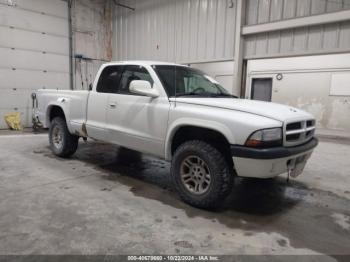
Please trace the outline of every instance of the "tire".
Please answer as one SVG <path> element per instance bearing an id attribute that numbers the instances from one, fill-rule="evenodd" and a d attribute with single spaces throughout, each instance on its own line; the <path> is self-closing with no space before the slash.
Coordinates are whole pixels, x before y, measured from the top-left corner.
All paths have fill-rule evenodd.
<path id="1" fill-rule="evenodd" d="M 75 135 L 70 134 L 70 133 L 67 127 L 66 122 L 63 118 L 59 117 L 55 117 L 51 122 L 49 132 L 49 137 L 50 147 L 52 151 L 55 155 L 63 158 L 67 158 L 74 154 L 76 151 L 78 147 L 78 143 L 79 137 Z"/>
<path id="2" fill-rule="evenodd" d="M 171 165 L 171 176 L 175 187 L 183 201 L 195 207 L 206 209 L 212 209 L 219 206 L 232 190 L 234 177 L 232 168 L 224 154 L 211 145 L 203 141 L 193 140 L 184 143 L 178 147 L 173 157 Z M 207 177 L 209 173 L 210 179 Z M 197 185 L 201 183 L 201 187 Z M 191 162 L 192 166 L 188 164 Z"/>

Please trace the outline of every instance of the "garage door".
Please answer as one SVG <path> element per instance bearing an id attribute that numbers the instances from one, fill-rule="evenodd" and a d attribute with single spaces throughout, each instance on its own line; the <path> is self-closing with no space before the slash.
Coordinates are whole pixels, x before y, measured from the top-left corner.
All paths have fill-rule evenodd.
<path id="1" fill-rule="evenodd" d="M 69 89 L 69 35 L 68 12 L 67 2 L 60 0 L 0 0 L 0 116 L 0 128 L 7 128 L 4 118 L 5 114 L 16 111 L 21 113 L 22 121 L 25 126 L 31 126 L 31 112 L 32 112 L 30 95 L 32 91 L 40 88 Z"/>

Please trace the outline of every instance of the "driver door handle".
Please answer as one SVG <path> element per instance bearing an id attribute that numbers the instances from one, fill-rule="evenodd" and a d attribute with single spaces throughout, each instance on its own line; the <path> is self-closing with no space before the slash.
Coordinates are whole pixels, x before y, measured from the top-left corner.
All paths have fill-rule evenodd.
<path id="1" fill-rule="evenodd" d="M 109 102 L 109 106 L 111 109 L 115 109 L 117 106 L 117 104 L 113 102 L 111 102 L 110 104 Z"/>

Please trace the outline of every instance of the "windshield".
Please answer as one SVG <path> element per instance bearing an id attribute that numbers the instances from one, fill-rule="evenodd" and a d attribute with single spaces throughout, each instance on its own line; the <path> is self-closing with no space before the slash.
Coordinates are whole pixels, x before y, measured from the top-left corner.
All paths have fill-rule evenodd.
<path id="1" fill-rule="evenodd" d="M 169 97 L 182 97 L 186 96 L 191 97 L 234 97 L 227 92 L 218 82 L 209 76 L 199 70 L 182 66 L 164 65 L 156 65 L 158 66 L 153 66 L 153 68 L 157 74 L 161 81 Z"/>

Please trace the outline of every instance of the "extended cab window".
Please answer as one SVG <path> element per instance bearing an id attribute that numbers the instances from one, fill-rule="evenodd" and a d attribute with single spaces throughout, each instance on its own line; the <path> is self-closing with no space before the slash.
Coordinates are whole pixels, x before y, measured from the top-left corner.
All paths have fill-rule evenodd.
<path id="1" fill-rule="evenodd" d="M 122 71 L 122 67 L 120 66 L 108 66 L 102 72 L 97 85 L 97 92 L 104 93 L 117 93 L 120 81 L 120 79 Z"/>
<path id="2" fill-rule="evenodd" d="M 150 82 L 151 86 L 153 86 L 153 80 L 151 76 L 147 70 L 144 67 L 140 66 L 125 66 L 124 69 L 120 83 L 119 92 L 119 93 L 124 94 L 131 94 L 136 95 L 132 93 L 131 93 L 129 88 L 130 84 L 133 80 L 144 80 Z"/>

